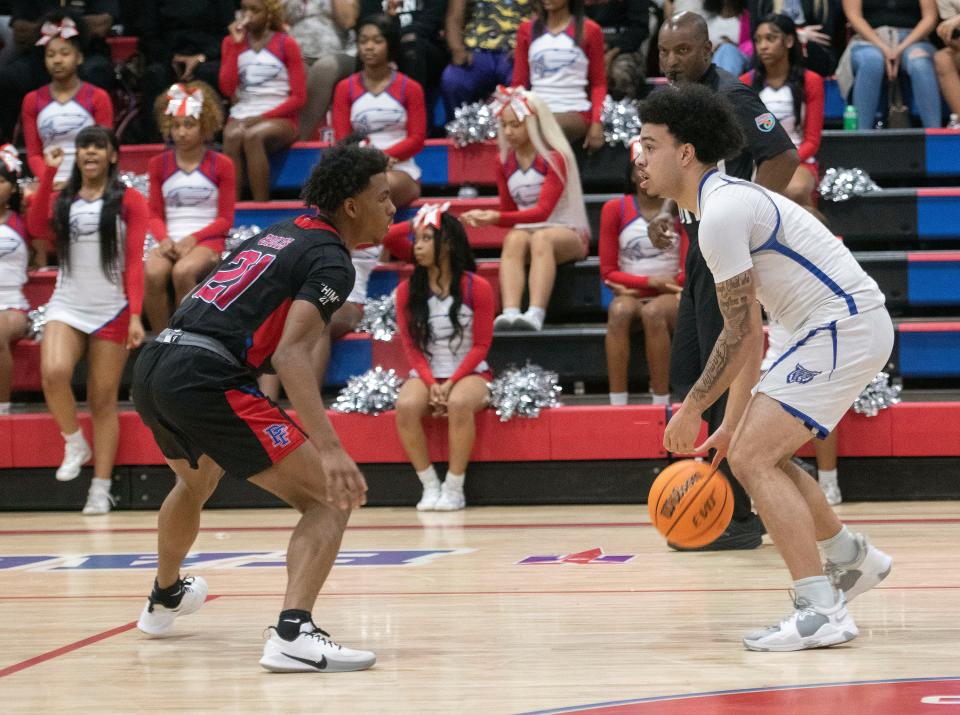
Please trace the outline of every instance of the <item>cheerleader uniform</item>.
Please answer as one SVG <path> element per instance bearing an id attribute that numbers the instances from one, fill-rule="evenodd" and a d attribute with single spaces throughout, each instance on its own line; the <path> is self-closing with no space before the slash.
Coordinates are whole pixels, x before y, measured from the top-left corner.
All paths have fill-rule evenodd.
<path id="1" fill-rule="evenodd" d="M 602 209 L 599 244 L 601 279 L 637 290 L 642 298 L 655 297 L 660 294 L 649 287 L 649 276 L 675 275 L 680 286 L 683 282 L 682 265 L 687 243 L 684 232 L 680 241 L 663 250 L 656 248 L 649 239 L 648 222 L 641 215 L 636 195 L 627 195 L 606 201 Z"/>
<path id="2" fill-rule="evenodd" d="M 563 175 L 558 174 L 544 157 L 538 155 L 528 169 L 522 170 L 512 149 L 507 155 L 506 160 L 500 164 L 497 178 L 500 201 L 500 226 L 531 230 L 548 227 L 567 227 L 577 232 L 588 251 L 589 239 L 587 227 L 578 225 L 578 219 L 564 190 L 566 180 L 565 161 L 560 152 L 552 151 L 551 156 L 554 165 L 561 168 Z"/>
<path id="3" fill-rule="evenodd" d="M 347 302 L 355 303 L 362 306 L 366 303 L 368 286 L 370 276 L 379 261 L 381 251 L 381 247 L 377 245 L 366 245 L 355 248 L 351 253 L 351 260 L 355 270 L 355 279 L 353 289 L 347 298 Z"/>
<path id="4" fill-rule="evenodd" d="M 209 248 L 218 254 L 223 251 L 226 235 L 233 224 L 235 199 L 235 170 L 232 161 L 226 156 L 208 149 L 196 169 L 187 173 L 177 165 L 175 151 L 171 149 L 150 159 L 148 166 L 150 190 L 149 207 L 153 225 L 163 223 L 166 233 L 165 237 L 177 242 L 189 235 L 195 236 L 198 244 Z"/>
<path id="5" fill-rule="evenodd" d="M 299 47 L 293 38 L 284 32 L 275 32 L 259 51 L 253 49 L 247 37 L 238 43 L 229 35 L 222 41 L 222 57 L 219 78 L 220 89 L 224 96 L 237 99 L 230 110 L 230 118 L 241 119 L 253 117 L 287 119 L 297 126 L 299 110 L 304 106 L 306 99 L 306 88 L 304 68 Z"/>
<path id="6" fill-rule="evenodd" d="M 453 299 L 450 295 L 444 299 L 432 294 L 428 300 L 430 334 L 429 355 L 424 354 L 413 343 L 410 336 L 407 310 L 409 302 L 409 279 L 398 285 L 396 298 L 398 329 L 407 359 L 412 368 L 410 376 L 419 378 L 428 386 L 449 380 L 454 383 L 471 374 L 476 374 L 488 380 L 492 377 L 486 358 L 492 342 L 494 302 L 493 292 L 488 282 L 480 276 L 469 272 L 462 275 L 461 282 L 462 302 L 459 313 L 459 322 L 463 329 L 461 338 L 456 338 L 449 314 Z"/>
<path id="7" fill-rule="evenodd" d="M 122 344 L 126 342 L 130 314 L 141 314 L 143 293 L 143 246 L 149 212 L 146 202 L 137 190 L 126 188 L 119 217 L 117 273 L 120 279 L 113 280 L 103 272 L 100 262 L 100 238 L 99 227 L 103 198 L 89 202 L 77 196 L 70 208 L 70 231 L 71 245 L 69 266 L 61 266 L 53 294 L 47 305 L 47 321 L 60 321 L 86 334 Z M 33 235 L 48 235 L 49 231 L 55 171 L 48 166 L 28 215 L 29 228 Z"/>
<path id="8" fill-rule="evenodd" d="M 40 177 L 44 174 L 46 167 L 43 156 L 45 149 L 59 146 L 64 152 L 64 159 L 57 172 L 55 182 L 66 182 L 70 177 L 75 161 L 76 152 L 75 141 L 77 134 L 86 127 L 96 125 L 113 128 L 113 108 L 109 95 L 102 89 L 82 81 L 75 94 L 65 102 L 58 101 L 53 95 L 49 84 L 27 94 L 21 108 L 21 124 L 23 128 L 29 166 L 34 176 Z"/>
<path id="9" fill-rule="evenodd" d="M 29 304 L 24 295 L 22 287 L 27 282 L 27 271 L 29 254 L 27 242 L 27 233 L 24 221 L 16 212 L 8 210 L 4 224 L 0 224 L 0 311 L 11 310 L 26 312 L 29 308 Z"/>
<path id="10" fill-rule="evenodd" d="M 786 84 L 778 89 L 768 86 L 763 87 L 758 93 L 761 101 L 783 127 L 795 145 L 802 165 L 813 174 L 815 181 L 819 179 L 816 157 L 821 141 L 824 118 L 824 92 L 823 77 L 809 70 L 804 70 L 804 90 L 805 100 L 801 107 L 802 117 L 796 117 L 793 92 L 790 86 Z M 740 76 L 740 80 L 749 86 L 753 83 L 753 70 Z"/>
<path id="11" fill-rule="evenodd" d="M 586 17 L 583 21 L 581 43 L 576 43 L 576 22 L 572 19 L 565 30 L 557 34 L 545 31 L 536 38 L 532 38 L 534 20 L 525 20 L 517 29 L 515 58 L 512 85 L 529 88 L 544 100 L 552 112 L 580 112 L 586 125 L 600 122 L 602 107 L 607 91 L 603 33 L 599 25 Z"/>
<path id="12" fill-rule="evenodd" d="M 389 84 L 382 92 L 375 94 L 368 91 L 364 85 L 362 73 L 356 73 L 338 83 L 334 94 L 332 118 L 335 137 L 338 142 L 353 132 L 364 135 L 370 143 L 398 162 L 392 169 L 402 171 L 416 181 L 420 179 L 421 171 L 412 158 L 423 148 L 426 134 L 426 111 L 423 90 L 419 83 L 399 72 L 395 72 Z"/>

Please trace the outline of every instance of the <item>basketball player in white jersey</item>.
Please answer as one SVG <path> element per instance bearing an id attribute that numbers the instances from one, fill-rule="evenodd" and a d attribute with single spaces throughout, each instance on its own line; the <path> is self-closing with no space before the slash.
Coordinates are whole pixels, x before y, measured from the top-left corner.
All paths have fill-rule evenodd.
<path id="1" fill-rule="evenodd" d="M 832 511 L 816 482 L 789 459 L 812 436 L 824 439 L 887 360 L 893 345 L 893 328 L 880 290 L 847 250 L 819 221 L 792 201 L 752 183 L 720 174 L 715 166 L 744 141 L 729 102 L 705 87 L 690 85 L 655 92 L 641 109 L 643 156 L 637 161 L 647 193 L 673 199 L 700 219 L 700 246 L 714 279 L 724 326 L 703 372 L 667 426 L 663 446 L 676 454 L 717 449 L 716 464 L 725 455 L 749 494 L 795 581 L 794 611 L 777 625 L 748 634 L 742 641 L 749 650 L 790 651 L 841 644 L 859 634 L 846 604 L 887 577 L 893 559 L 869 544 L 863 535 L 849 532 Z M 758 380 L 762 341 L 761 306 L 792 333 L 788 345 L 777 362 Z M 729 388 L 730 394 L 723 424 L 703 445 L 696 447 L 702 413 Z M 821 564 L 818 545 L 823 549 L 827 565 Z"/>

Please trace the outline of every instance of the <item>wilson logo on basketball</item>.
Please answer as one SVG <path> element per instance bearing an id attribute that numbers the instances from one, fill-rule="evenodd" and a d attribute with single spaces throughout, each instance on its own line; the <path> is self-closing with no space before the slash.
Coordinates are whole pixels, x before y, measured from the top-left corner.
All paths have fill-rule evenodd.
<path id="1" fill-rule="evenodd" d="M 666 518 L 672 518 L 676 509 L 683 497 L 696 482 L 700 479 L 699 475 L 693 475 L 679 486 L 673 489 L 670 495 L 664 503 L 660 510 L 660 514 Z"/>
<path id="2" fill-rule="evenodd" d="M 699 527 L 711 514 L 716 506 L 716 500 L 715 495 L 711 494 L 693 517 L 693 522 L 694 526 Z"/>

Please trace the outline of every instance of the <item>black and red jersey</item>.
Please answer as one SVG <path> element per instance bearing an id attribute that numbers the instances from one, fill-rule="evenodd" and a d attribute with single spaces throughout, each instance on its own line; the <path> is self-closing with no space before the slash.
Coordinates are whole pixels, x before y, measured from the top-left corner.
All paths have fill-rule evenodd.
<path id="1" fill-rule="evenodd" d="M 333 314 L 343 303 L 353 287 L 355 276 L 349 252 L 334 228 L 318 217 L 301 216 L 293 220 L 275 224 L 247 240 L 230 253 L 210 275 L 183 301 L 171 320 L 170 327 L 214 337 L 243 363 L 258 371 L 269 367 L 269 359 L 277 347 L 291 303 L 297 299 L 309 301 L 319 309 L 325 321 L 329 322 Z"/>

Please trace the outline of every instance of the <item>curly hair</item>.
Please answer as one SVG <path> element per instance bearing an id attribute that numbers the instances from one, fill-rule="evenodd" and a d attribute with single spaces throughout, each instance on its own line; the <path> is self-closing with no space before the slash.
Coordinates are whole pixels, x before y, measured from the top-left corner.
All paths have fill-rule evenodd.
<path id="1" fill-rule="evenodd" d="M 285 12 L 283 6 L 283 0 L 262 0 L 268 17 L 267 24 L 268 28 L 275 32 L 284 31 L 286 23 Z"/>
<path id="2" fill-rule="evenodd" d="M 732 107 L 728 100 L 713 90 L 697 83 L 663 87 L 655 91 L 640 106 L 639 115 L 642 123 L 665 125 L 678 142 L 692 144 L 698 160 L 704 164 L 712 164 L 737 156 L 744 144 L 744 136 Z"/>
<path id="3" fill-rule="evenodd" d="M 201 133 L 205 141 L 210 141 L 223 126 L 224 119 L 220 95 L 207 83 L 200 81 L 192 81 L 181 83 L 188 92 L 198 88 L 202 91 L 203 101 L 199 121 Z M 169 138 L 171 134 L 173 117 L 165 113 L 169 101 L 166 93 L 160 93 L 155 102 L 154 109 L 157 125 L 165 138 Z"/>
<path id="4" fill-rule="evenodd" d="M 355 143 L 351 144 L 340 143 L 327 150 L 313 169 L 310 177 L 305 185 L 300 197 L 308 207 L 315 207 L 329 214 L 336 212 L 347 198 L 355 197 L 367 188 L 372 177 L 387 170 L 388 159 L 384 153 L 373 147 L 362 147 Z"/>

